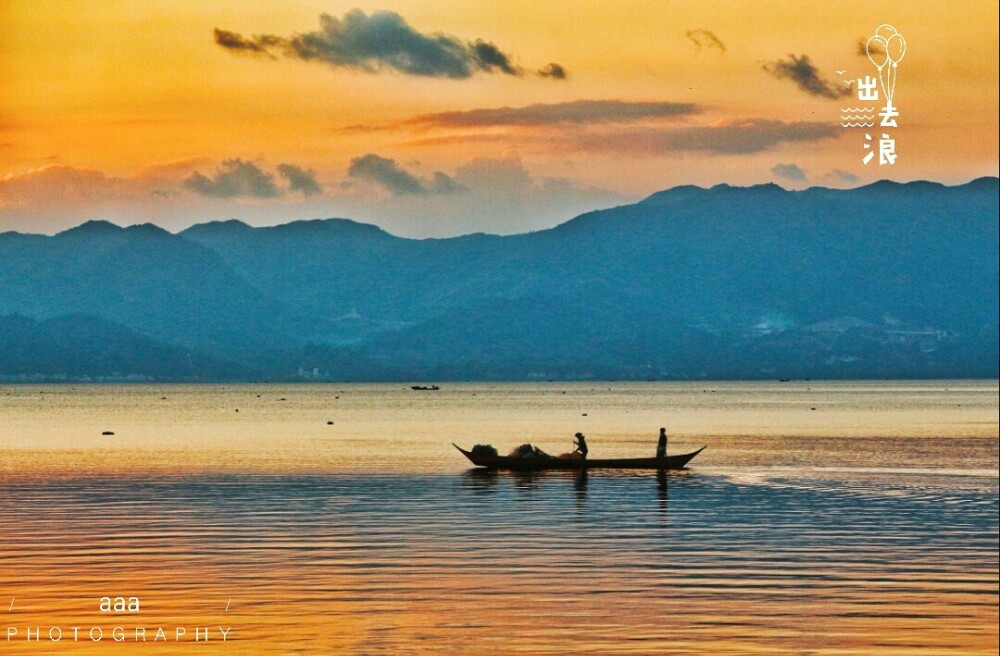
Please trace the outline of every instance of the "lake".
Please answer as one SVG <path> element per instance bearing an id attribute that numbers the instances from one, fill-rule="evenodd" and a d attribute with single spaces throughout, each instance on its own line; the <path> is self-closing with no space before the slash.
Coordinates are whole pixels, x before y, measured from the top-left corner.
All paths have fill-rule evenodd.
<path id="1" fill-rule="evenodd" d="M 0 386 L 0 613 L 0 654 L 100 653 L 367 654 L 996 654 L 998 646 L 998 385 L 996 381 L 800 383 L 617 383 L 441 384 L 441 391 L 413 391 L 403 384 Z M 668 428 L 671 454 L 707 447 L 684 472 L 554 472 L 531 475 L 474 471 L 451 444 L 492 443 L 503 453 L 526 441 L 555 454 L 572 449 L 572 433 L 585 432 L 592 457 L 654 456 L 659 426 Z M 138 597 L 139 613 L 100 613 L 97 600 L 106 596 Z M 208 643 L 193 640 L 200 628 L 208 630 Z"/>

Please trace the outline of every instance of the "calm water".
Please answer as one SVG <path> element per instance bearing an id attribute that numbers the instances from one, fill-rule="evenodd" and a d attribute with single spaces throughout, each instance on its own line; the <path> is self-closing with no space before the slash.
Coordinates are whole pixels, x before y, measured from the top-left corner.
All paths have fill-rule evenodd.
<path id="1" fill-rule="evenodd" d="M 447 385 L 439 392 L 414 392 L 400 385 L 0 387 L 0 654 L 98 653 L 367 654 L 996 654 L 998 640 L 998 383 L 630 384 Z M 574 431 L 587 432 L 592 457 L 653 455 L 659 425 L 669 428 L 671 453 L 709 446 L 683 473 L 489 474 L 473 472 L 450 444 L 492 443 L 503 451 L 528 440 L 553 453 L 569 450 Z M 97 612 L 97 598 L 105 596 L 140 596 L 140 614 L 107 616 Z M 137 627 L 164 628 L 170 641 L 144 645 L 133 640 Z M 195 627 L 211 627 L 209 644 L 193 643 Z M 25 641 L 26 627 L 40 628 L 41 642 Z M 104 640 L 93 643 L 85 632 L 103 626 Z M 114 626 L 126 628 L 126 642 L 111 641 Z M 48 642 L 52 626 L 62 627 L 62 641 Z M 232 627 L 223 644 L 217 627 Z M 189 633 L 175 642 L 177 626 Z M 7 642 L 8 626 L 20 632 Z"/>

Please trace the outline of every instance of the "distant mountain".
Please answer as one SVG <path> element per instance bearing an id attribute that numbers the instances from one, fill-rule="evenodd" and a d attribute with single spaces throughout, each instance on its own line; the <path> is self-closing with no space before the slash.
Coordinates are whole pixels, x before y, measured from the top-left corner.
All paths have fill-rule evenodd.
<path id="1" fill-rule="evenodd" d="M 237 355 L 284 343 L 285 335 L 301 331 L 306 335 L 310 325 L 282 301 L 263 293 L 231 270 L 216 253 L 196 243 L 149 224 L 121 228 L 106 222 L 93 221 L 50 237 L 12 233 L 0 234 L 0 314 L 16 313 L 40 319 L 76 313 L 98 316 L 167 344 L 199 347 L 212 352 Z"/>
<path id="2" fill-rule="evenodd" d="M 237 366 L 189 349 L 165 346 L 120 326 L 94 316 L 81 314 L 60 316 L 42 321 L 37 321 L 16 315 L 0 316 L 0 381 L 28 381 L 62 379 L 77 380 L 139 381 L 160 379 L 175 380 L 195 380 L 245 376 L 245 371 Z"/>
<path id="3" fill-rule="evenodd" d="M 998 270 L 998 179 L 982 178 L 961 186 L 882 182 L 852 190 L 787 191 L 773 185 L 670 188 L 633 205 L 585 214 L 551 230 L 512 236 L 471 235 L 457 238 L 417 240 L 394 237 L 376 227 L 342 219 L 303 221 L 261 229 L 234 220 L 197 225 L 175 236 L 150 225 L 122 228 L 95 221 L 52 237 L 8 233 L 0 235 L 0 312 L 41 320 L 85 311 L 170 348 L 188 348 L 219 360 L 218 377 L 354 379 L 698 378 L 997 376 Z"/>

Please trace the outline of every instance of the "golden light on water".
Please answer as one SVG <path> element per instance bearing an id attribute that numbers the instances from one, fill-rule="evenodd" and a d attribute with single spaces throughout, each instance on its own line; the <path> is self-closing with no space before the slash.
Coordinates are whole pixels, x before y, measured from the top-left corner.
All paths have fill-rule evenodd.
<path id="1" fill-rule="evenodd" d="M 368 653 L 625 654 L 674 653 L 989 654 L 997 649 L 997 390 L 995 381 L 933 383 L 791 384 L 448 385 L 438 394 L 419 394 L 400 386 L 50 387 L 4 388 L 3 426 L 19 439 L 3 442 L 0 532 L 0 595 L 16 602 L 1 626 L 166 627 L 232 626 L 231 644 L 157 643 L 161 653 Z M 555 451 L 576 428 L 590 436 L 591 451 L 633 455 L 655 447 L 655 427 L 672 426 L 671 450 L 709 444 L 688 471 L 665 476 L 631 473 L 511 475 L 472 472 L 448 442 L 490 441 L 502 449 L 527 440 Z M 3 653 L 108 653 L 117 644 L 64 641 L 56 647 L 12 640 Z M 141 596 L 142 613 L 109 617 L 95 611 L 99 596 Z"/>
<path id="2" fill-rule="evenodd" d="M 957 468 L 967 463 L 950 452 L 955 440 L 996 438 L 997 424 L 989 383 L 636 383 L 492 384 L 453 385 L 432 395 L 413 394 L 405 385 L 234 385 L 206 388 L 198 385 L 142 386 L 21 386 L 4 388 L 5 453 L 13 457 L 0 460 L 0 472 L 126 473 L 328 473 L 355 471 L 455 472 L 456 456 L 449 443 L 494 442 L 508 449 L 523 441 L 534 441 L 553 454 L 571 449 L 573 432 L 583 429 L 608 457 L 633 457 L 654 450 L 658 426 L 669 425 L 672 452 L 690 451 L 706 444 L 712 445 L 698 464 L 797 465 L 839 461 L 858 467 L 900 466 L 918 468 L 937 457 Z M 785 449 L 783 439 L 798 438 L 794 450 Z M 913 447 L 901 449 L 900 441 L 913 442 Z M 721 446 L 727 455 L 712 456 Z"/>

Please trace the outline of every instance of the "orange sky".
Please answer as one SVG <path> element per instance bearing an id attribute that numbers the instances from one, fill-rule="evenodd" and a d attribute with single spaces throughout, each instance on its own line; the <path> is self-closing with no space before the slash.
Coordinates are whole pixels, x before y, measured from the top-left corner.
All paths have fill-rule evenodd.
<path id="1" fill-rule="evenodd" d="M 339 214 L 378 223 L 401 235 L 440 235 L 472 231 L 513 232 L 552 225 L 586 209 L 622 203 L 677 184 L 746 184 L 775 181 L 786 186 L 851 186 L 880 178 L 961 181 L 998 172 L 998 5 L 991 1 L 798 3 L 768 2 L 742 3 L 668 0 L 471 2 L 466 0 L 382 2 L 317 2 L 0 0 L 0 229 L 51 232 L 96 217 L 124 223 L 152 220 L 173 229 L 210 219 L 236 217 L 259 224 Z M 323 13 L 341 20 L 356 7 L 369 19 L 379 10 L 396 12 L 413 33 L 432 40 L 441 33 L 460 45 L 482 40 L 496 45 L 523 74 L 477 71 L 463 78 L 407 74 L 376 58 L 353 67 L 289 56 L 279 49 L 253 58 L 217 45 L 212 30 L 283 38 L 318 31 Z M 891 22 L 908 42 L 896 92 L 900 126 L 894 131 L 899 158 L 893 167 L 861 164 L 864 130 L 839 128 L 838 107 L 858 100 L 821 97 L 763 70 L 789 55 L 808 56 L 819 80 L 837 90 L 846 79 L 877 72 L 868 59 L 856 53 L 858 39 Z M 680 103 L 692 111 L 627 119 L 611 110 L 599 119 L 524 125 L 440 125 L 441 121 L 411 122 L 418 115 L 542 104 L 559 109 L 579 100 Z M 274 183 L 264 190 L 219 191 L 220 174 L 231 159 L 241 159 Z M 279 172 L 281 163 L 295 166 L 318 185 L 305 194 Z M 794 132 L 807 123 L 826 135 L 759 143 L 760 135 Z M 542 79 L 533 72 L 554 61 L 567 69 L 567 80 Z M 190 181 L 196 171 L 208 182 L 200 187 Z M 368 169 L 351 162 L 369 154 Z M 438 171 L 456 184 L 436 184 Z M 393 173 L 409 176 L 401 189 Z"/>

